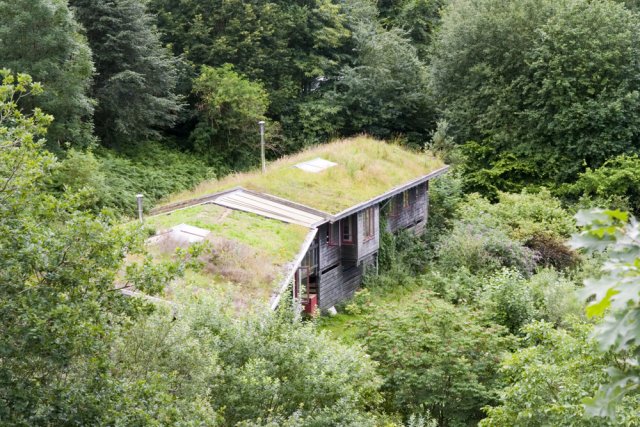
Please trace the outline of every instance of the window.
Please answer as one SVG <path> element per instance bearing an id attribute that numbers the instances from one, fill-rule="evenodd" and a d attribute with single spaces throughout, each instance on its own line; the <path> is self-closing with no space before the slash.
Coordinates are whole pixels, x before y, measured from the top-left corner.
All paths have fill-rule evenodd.
<path id="1" fill-rule="evenodd" d="M 403 197 L 403 202 L 402 204 L 403 208 L 406 208 L 410 206 L 410 199 L 409 190 L 405 191 L 404 191 L 402 195 Z"/>
<path id="2" fill-rule="evenodd" d="M 311 274 L 315 274 L 315 270 L 317 269 L 318 265 L 318 244 L 314 242 L 310 247 L 302 260 L 300 265 L 308 268 L 311 270 Z"/>
<path id="3" fill-rule="evenodd" d="M 389 216 L 391 218 L 396 218 L 400 215 L 401 209 L 400 202 L 397 195 L 392 197 L 389 203 L 390 203 Z"/>
<path id="4" fill-rule="evenodd" d="M 340 232 L 339 228 L 339 223 L 337 222 L 335 223 L 328 223 L 326 233 L 326 241 L 329 246 L 339 246 L 339 236 Z"/>
<path id="5" fill-rule="evenodd" d="M 353 244 L 352 216 L 346 218 L 341 221 L 341 238 L 343 244 Z"/>
<path id="6" fill-rule="evenodd" d="M 364 241 L 372 240 L 375 236 L 375 211 L 373 207 L 363 210 L 363 237 Z"/>

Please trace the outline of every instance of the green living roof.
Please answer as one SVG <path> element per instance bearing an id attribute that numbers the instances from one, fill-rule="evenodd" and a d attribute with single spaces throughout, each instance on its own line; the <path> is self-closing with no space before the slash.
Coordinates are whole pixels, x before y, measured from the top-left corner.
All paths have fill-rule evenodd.
<path id="1" fill-rule="evenodd" d="M 165 292 L 165 298 L 174 299 L 185 291 L 195 293 L 202 291 L 212 291 L 230 298 L 236 307 L 243 310 L 256 305 L 266 305 L 287 272 L 286 264 L 294 260 L 310 231 L 305 227 L 270 219 L 249 213 L 230 209 L 212 204 L 203 204 L 167 213 L 147 217 L 144 222 L 160 233 L 180 224 L 185 224 L 211 231 L 207 239 L 211 243 L 212 252 L 206 252 L 202 259 L 204 266 L 200 271 L 188 273 L 186 277 Z M 161 241 L 149 244 L 149 250 L 158 260 L 167 259 L 174 255 L 176 246 L 181 246 L 180 242 Z"/>
<path id="2" fill-rule="evenodd" d="M 391 144 L 365 136 L 360 136 L 317 146 L 291 156 L 285 157 L 269 164 L 265 175 L 258 171 L 234 174 L 223 179 L 204 182 L 192 191 L 181 193 L 172 198 L 167 202 L 179 202 L 238 187 L 283 198 L 334 215 L 355 205 L 365 202 L 445 166 L 441 160 L 430 154 L 411 151 L 396 144 Z M 304 171 L 294 166 L 299 163 L 309 161 L 317 158 L 321 158 L 338 164 L 316 173 Z"/>

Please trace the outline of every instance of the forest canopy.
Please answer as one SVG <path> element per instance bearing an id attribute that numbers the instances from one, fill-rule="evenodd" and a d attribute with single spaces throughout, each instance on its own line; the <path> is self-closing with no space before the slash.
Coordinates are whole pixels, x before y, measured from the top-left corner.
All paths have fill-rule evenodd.
<path id="1" fill-rule="evenodd" d="M 625 0 L 0 0 L 0 424 L 10 426 L 370 426 L 419 427 L 506 426 L 640 426 L 640 293 L 638 289 L 640 191 L 640 1 Z M 234 257 L 233 248 L 191 244 L 160 258 L 144 242 L 157 231 L 151 222 L 134 221 L 137 195 L 143 195 L 144 216 L 157 204 L 217 190 L 260 164 L 259 122 L 265 122 L 266 160 L 276 167 L 277 159 L 304 151 L 351 165 L 343 172 L 358 182 L 360 192 L 321 209 L 335 213 L 380 193 L 374 182 L 400 184 L 416 160 L 451 165 L 448 173 L 428 183 L 428 220 L 424 234 L 385 231 L 393 212 L 381 206 L 377 259 L 354 296 L 329 310 L 304 315 L 291 297 L 281 299 L 278 310 L 241 310 L 221 294 L 198 292 L 176 303 L 162 297 L 173 284 L 191 282 L 204 267 L 203 256 Z M 314 194 L 255 173 L 246 174 L 307 206 Z M 360 162 L 367 151 L 379 152 L 394 169 Z M 340 159 L 330 150 L 346 138 L 356 147 Z M 347 193 L 343 182 L 332 184 L 336 193 Z M 123 295 L 134 288 L 137 298 Z"/>

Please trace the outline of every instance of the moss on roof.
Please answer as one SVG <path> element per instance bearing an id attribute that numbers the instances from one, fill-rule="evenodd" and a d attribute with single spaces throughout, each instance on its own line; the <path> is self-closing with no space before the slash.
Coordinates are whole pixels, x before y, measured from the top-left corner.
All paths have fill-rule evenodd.
<path id="1" fill-rule="evenodd" d="M 371 199 L 407 182 L 415 180 L 445 165 L 442 161 L 429 154 L 413 152 L 394 144 L 387 143 L 364 136 L 360 136 L 314 147 L 292 156 L 285 157 L 268 165 L 266 175 L 259 171 L 235 174 L 222 179 L 204 182 L 193 190 L 176 195 L 169 202 L 183 201 L 236 187 L 241 187 L 258 192 L 271 194 L 332 214 L 336 214 L 348 208 Z M 294 166 L 298 163 L 314 159 L 320 157 L 338 164 L 319 173 L 306 172 Z"/>
<path id="2" fill-rule="evenodd" d="M 147 217 L 146 223 L 157 230 L 168 229 L 179 224 L 183 223 L 212 231 L 215 236 L 236 240 L 251 247 L 271 257 L 274 263 L 281 263 L 290 262 L 298 252 L 309 230 L 305 227 L 293 224 L 289 224 L 250 213 L 230 209 L 212 204 L 203 204 L 159 215 Z"/>
<path id="3" fill-rule="evenodd" d="M 201 259 L 203 267 L 200 271 L 189 271 L 184 278 L 165 290 L 165 297 L 172 299 L 179 299 L 183 296 L 201 292 L 213 292 L 221 298 L 231 300 L 236 308 L 243 311 L 261 305 L 265 307 L 286 272 L 285 265 L 295 258 L 310 230 L 301 226 L 290 224 L 248 213 L 229 209 L 214 204 L 204 204 L 146 218 L 146 224 L 160 232 L 182 223 L 208 230 L 212 232 L 207 238 L 211 246 L 211 251 L 206 252 Z M 149 244 L 149 250 L 158 260 L 167 259 L 173 256 L 176 244 L 181 242 L 159 241 Z"/>

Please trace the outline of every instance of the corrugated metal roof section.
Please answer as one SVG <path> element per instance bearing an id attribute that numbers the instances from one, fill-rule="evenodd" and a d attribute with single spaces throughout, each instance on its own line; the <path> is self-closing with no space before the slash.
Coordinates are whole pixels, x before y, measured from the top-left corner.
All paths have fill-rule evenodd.
<path id="1" fill-rule="evenodd" d="M 309 228 L 313 228 L 326 220 L 321 216 L 289 206 L 261 196 L 241 190 L 237 190 L 232 192 L 224 194 L 214 200 L 213 203 L 233 209 L 248 212 L 289 223 L 301 225 Z"/>
<path id="2" fill-rule="evenodd" d="M 296 164 L 295 167 L 308 172 L 317 173 L 337 165 L 338 164 L 321 158 L 317 158 L 312 160 Z"/>

